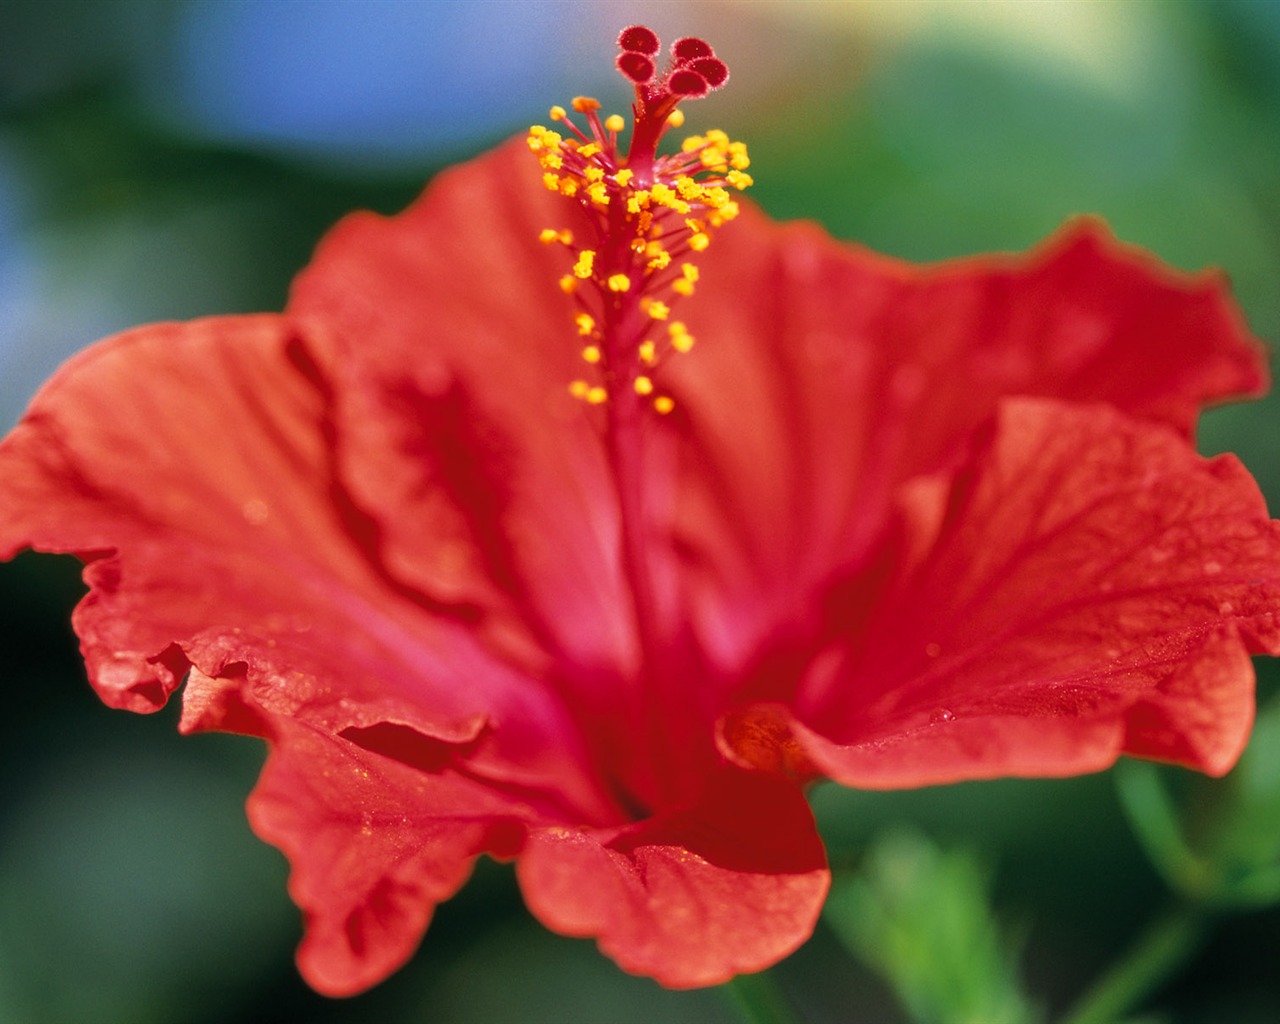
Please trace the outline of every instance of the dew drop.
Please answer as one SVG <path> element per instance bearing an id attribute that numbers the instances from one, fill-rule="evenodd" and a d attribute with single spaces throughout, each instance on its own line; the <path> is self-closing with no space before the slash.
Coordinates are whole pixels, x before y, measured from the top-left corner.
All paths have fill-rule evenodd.
<path id="1" fill-rule="evenodd" d="M 941 653 L 941 648 L 939 644 L 932 642 L 925 644 L 925 653 L 930 658 L 937 658 Z"/>
<path id="2" fill-rule="evenodd" d="M 956 718 L 954 714 L 951 710 L 945 708 L 937 708 L 932 711 L 930 715 L 930 724 L 939 724 L 952 721 Z"/>
<path id="3" fill-rule="evenodd" d="M 1221 572 L 1223 567 L 1219 562 L 1211 560 L 1203 564 L 1203 571 L 1208 575 L 1215 575 Z"/>
<path id="4" fill-rule="evenodd" d="M 1234 605 L 1229 601 L 1224 601 L 1219 606 L 1219 613 L 1225 616 L 1234 614 L 1235 610 Z"/>

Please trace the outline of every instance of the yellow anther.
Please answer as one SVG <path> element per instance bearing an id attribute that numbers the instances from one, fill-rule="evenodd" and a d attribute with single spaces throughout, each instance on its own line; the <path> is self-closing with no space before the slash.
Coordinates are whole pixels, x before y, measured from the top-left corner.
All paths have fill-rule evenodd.
<path id="1" fill-rule="evenodd" d="M 709 224 L 714 227 L 719 227 L 724 223 L 733 219 L 739 214 L 740 210 L 739 204 L 735 201 L 729 201 L 721 208 L 709 214 L 707 219 Z"/>
<path id="2" fill-rule="evenodd" d="M 700 274 L 693 262 L 674 263 L 673 253 L 701 252 L 709 246 L 714 229 L 738 215 L 739 205 L 731 196 L 753 184 L 746 147 L 718 130 L 687 137 L 680 146 L 685 156 L 659 159 L 644 189 L 618 151 L 618 137 L 628 126 L 621 113 L 602 117 L 598 100 L 580 95 L 572 100 L 572 110 L 587 116 L 589 135 L 576 128 L 563 106 L 550 108 L 550 121 L 567 123 L 565 136 L 543 125 L 530 126 L 526 142 L 540 164 L 546 188 L 575 199 L 594 224 L 606 250 L 578 249 L 569 229 L 544 228 L 537 236 L 544 245 L 564 244 L 576 253 L 571 269 L 557 281 L 563 293 L 574 296 L 585 280 L 604 296 L 628 293 L 628 300 L 604 298 L 607 310 L 634 300 L 644 318 L 665 324 L 666 338 L 638 341 L 631 372 L 608 365 L 605 354 L 615 341 L 609 324 L 602 326 L 585 310 L 574 313 L 582 360 L 595 367 L 609 366 L 601 384 L 579 379 L 569 382 L 569 393 L 592 405 L 610 403 L 611 388 L 626 388 L 628 378 L 636 394 L 646 397 L 658 414 L 667 415 L 677 407 L 674 398 L 658 393 L 652 375 L 663 358 L 691 351 L 695 339 L 682 321 L 670 321 L 671 308 L 651 292 L 669 299 L 693 295 Z M 676 109 L 667 115 L 667 127 L 680 127 L 686 118 Z M 598 251 L 606 251 L 606 264 L 624 269 L 609 272 L 597 264 Z"/>
<path id="3" fill-rule="evenodd" d="M 673 321 L 668 327 L 671 345 L 678 353 L 687 353 L 692 349 L 695 339 L 688 331 L 684 323 L 680 321 Z"/>
<path id="4" fill-rule="evenodd" d="M 677 293 L 687 297 L 693 294 L 695 284 L 699 277 L 698 267 L 689 263 L 683 263 L 681 267 L 682 276 L 672 283 L 672 287 Z"/>
<path id="5" fill-rule="evenodd" d="M 733 201 L 730 197 L 730 193 L 721 187 L 718 186 L 704 190 L 702 202 L 714 210 L 718 210 L 730 205 Z"/>
<path id="6" fill-rule="evenodd" d="M 692 207 L 678 195 L 672 188 L 664 183 L 659 182 L 650 187 L 649 194 L 654 202 L 683 214 L 688 213 Z"/>
<path id="7" fill-rule="evenodd" d="M 703 187 L 691 178 L 683 175 L 678 177 L 675 182 L 676 189 L 684 199 L 695 201 L 701 198 L 703 191 Z"/>

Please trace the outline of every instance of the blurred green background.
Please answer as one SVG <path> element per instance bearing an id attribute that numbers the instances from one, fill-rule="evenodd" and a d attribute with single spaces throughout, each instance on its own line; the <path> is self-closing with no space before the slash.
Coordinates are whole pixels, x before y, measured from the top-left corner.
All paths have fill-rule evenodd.
<path id="1" fill-rule="evenodd" d="M 432 173 L 544 118 L 547 105 L 590 92 L 620 110 L 626 96 L 611 70 L 613 36 L 625 23 L 648 22 L 665 38 L 703 34 L 734 71 L 729 89 L 687 110 L 691 129 L 719 126 L 751 145 L 756 199 L 778 218 L 820 218 L 834 233 L 916 261 L 1032 245 L 1077 211 L 1103 214 L 1119 235 L 1184 268 L 1223 267 L 1257 333 L 1280 338 L 1280 4 L 1269 2 L 507 3 L 8 0 L 0 6 L 0 427 L 7 430 L 41 380 L 66 356 L 101 336 L 146 320 L 281 308 L 290 281 L 327 225 L 357 206 L 392 212 L 409 202 Z M 383 986 L 350 1001 L 326 1001 L 304 988 L 291 963 L 301 924 L 286 895 L 284 860 L 249 834 L 241 805 L 262 760 L 259 743 L 235 737 L 178 738 L 170 711 L 149 719 L 103 709 L 87 687 L 66 618 L 80 591 L 74 562 L 26 556 L 0 568 L 4 716 L 0 717 L 0 1022 L 415 1021 L 734 1021 L 734 1005 L 719 992 L 671 993 L 621 974 L 591 946 L 545 933 L 523 911 L 509 869 L 485 863 L 463 895 L 441 908 L 418 958 Z M 834 863 L 868 882 L 839 903 L 867 918 L 885 865 L 943 863 L 926 886 L 903 876 L 927 908 L 957 905 L 964 884 L 994 905 L 1003 947 L 1016 945 L 1021 985 L 1040 1008 L 1063 1008 L 1165 902 L 1168 891 L 1126 824 L 1111 774 L 1075 780 L 967 785 L 892 795 L 820 789 L 814 799 Z M 1152 1001 L 1150 1021 L 1278 1021 L 1280 911 L 1255 908 L 1225 917 L 1187 969 Z M 841 941 L 881 948 L 886 936 L 854 937 L 835 912 L 809 944 L 773 973 L 785 997 L 811 1022 L 911 1020 L 877 969 L 851 963 Z M 1208 415 L 1201 447 L 1239 452 L 1280 509 L 1280 419 L 1275 399 Z M 1199 786 L 1167 771 L 1192 820 L 1222 806 L 1233 782 Z M 1251 826 L 1280 846 L 1280 804 L 1250 803 Z M 1273 746 L 1260 754 L 1249 785 L 1280 787 Z M 1277 690 L 1276 670 L 1262 665 L 1261 695 Z"/>

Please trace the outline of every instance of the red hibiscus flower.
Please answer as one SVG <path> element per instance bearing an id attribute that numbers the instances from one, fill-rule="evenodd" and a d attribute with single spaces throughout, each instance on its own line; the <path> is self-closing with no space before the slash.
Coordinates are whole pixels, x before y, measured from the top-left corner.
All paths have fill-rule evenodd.
<path id="1" fill-rule="evenodd" d="M 1076 221 L 1033 253 L 915 267 L 831 240 L 813 225 L 776 226 L 744 201 L 746 150 L 716 132 L 657 155 L 680 101 L 723 85 L 728 70 L 702 41 L 680 40 L 659 72 L 657 38 L 639 27 L 623 32 L 619 68 L 638 88 L 630 152 L 617 152 L 619 122 L 581 98 L 549 127 L 442 176 L 414 206 L 393 219 L 358 213 L 335 228 L 297 282 L 286 313 L 145 326 L 98 344 L 60 370 L 0 448 L 0 558 L 27 547 L 79 555 L 90 590 L 73 616 L 92 684 L 110 706 L 152 712 L 183 684 L 181 728 L 261 735 L 271 752 L 248 807 L 252 827 L 292 861 L 291 893 L 306 915 L 300 969 L 319 991 L 350 994 L 378 981 L 410 957 L 437 903 L 459 889 L 480 853 L 513 859 L 529 909 L 556 932 L 593 937 L 623 967 L 673 986 L 709 985 L 776 962 L 809 936 L 829 879 L 803 787 L 823 776 L 857 787 L 906 787 L 1006 775 L 1059 776 L 1102 769 L 1124 753 L 1225 773 L 1244 746 L 1253 715 L 1251 653 L 1280 651 L 1280 540 L 1251 478 L 1233 458 L 1200 459 L 1188 443 L 1200 407 L 1263 387 L 1263 355 L 1214 275 L 1186 277 L 1115 241 L 1097 221 Z"/>

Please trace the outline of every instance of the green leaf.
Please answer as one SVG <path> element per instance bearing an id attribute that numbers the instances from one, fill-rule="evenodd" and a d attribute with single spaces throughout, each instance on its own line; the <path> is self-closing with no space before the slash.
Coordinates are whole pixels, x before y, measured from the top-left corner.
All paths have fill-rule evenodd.
<path id="1" fill-rule="evenodd" d="M 852 953 L 887 979 L 916 1024 L 1022 1024 L 1039 1020 L 1041 1015 L 1024 995 L 1018 979 L 1015 945 L 1003 934 L 990 908 L 988 873 L 974 855 L 961 851 L 944 851 L 922 835 L 897 830 L 881 837 L 869 850 L 859 875 L 837 879 L 825 910 L 827 920 Z"/>

